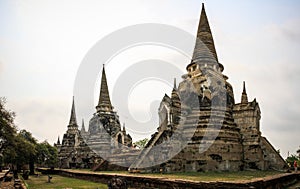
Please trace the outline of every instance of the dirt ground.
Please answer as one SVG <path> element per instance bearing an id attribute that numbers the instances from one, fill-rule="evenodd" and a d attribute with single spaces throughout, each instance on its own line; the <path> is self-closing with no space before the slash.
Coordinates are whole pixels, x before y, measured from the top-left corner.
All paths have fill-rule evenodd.
<path id="1" fill-rule="evenodd" d="M 12 180 L 13 181 L 9 182 L 0 181 L 0 189 L 14 189 L 14 181 Z M 0 179 L 5 174 L 7 170 L 2 170 L 4 171 L 0 172 Z M 9 176 L 12 176 L 10 173 Z"/>
<path id="2" fill-rule="evenodd" d="M 299 181 L 293 185 L 287 188 L 290 189 L 300 189 L 300 181 Z"/>
<path id="3" fill-rule="evenodd" d="M 14 189 L 13 184 L 14 184 L 13 181 L 11 182 L 1 182 L 0 184 L 0 188 L 3 189 Z"/>

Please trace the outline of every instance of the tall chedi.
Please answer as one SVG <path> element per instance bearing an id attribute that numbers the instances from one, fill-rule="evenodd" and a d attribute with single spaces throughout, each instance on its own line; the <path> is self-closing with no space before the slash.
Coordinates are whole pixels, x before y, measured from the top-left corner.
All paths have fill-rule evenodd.
<path id="1" fill-rule="evenodd" d="M 178 109 L 178 104 L 181 111 L 179 118 L 181 120 L 167 125 L 168 122 L 163 122 L 159 125 L 158 132 L 154 134 L 136 162 L 130 168 L 144 169 L 145 171 L 162 170 L 167 172 L 182 171 L 235 170 L 240 170 L 242 165 L 242 148 L 239 130 L 233 119 L 232 110 L 234 103 L 234 97 L 232 87 L 226 80 L 229 78 L 222 74 L 223 66 L 218 60 L 213 38 L 205 10 L 203 4 L 201 13 L 195 46 L 191 62 L 186 68 L 187 74 L 182 76 L 183 80 L 176 90 L 175 86 L 172 95 L 173 101 L 166 98 L 161 102 L 166 110 Z M 155 160 L 159 160 L 162 156 L 166 157 L 165 161 L 156 165 L 146 163 Z M 181 145 L 182 148 L 180 152 L 171 157 L 169 152 Z M 154 152 L 157 146 L 162 146 L 160 151 Z M 180 103 L 174 103 L 177 95 L 178 95 Z M 164 111 L 170 114 L 174 113 L 171 111 Z M 173 115 L 168 115 L 165 117 L 172 117 Z M 165 113 L 158 112 L 160 115 Z M 161 145 L 167 143 L 169 145 Z M 163 110 L 164 108 L 158 108 Z"/>
<path id="2" fill-rule="evenodd" d="M 255 99 L 249 103 L 244 81 L 241 102 L 236 104 L 234 99 L 233 88 L 227 80 L 229 78 L 223 74 L 224 67 L 218 60 L 217 54 L 212 34 L 203 4 L 197 34 L 197 38 L 191 62 L 186 66 L 187 74 L 182 76 L 183 80 L 178 87 L 174 86 L 171 97 L 165 95 L 159 107 L 159 124 L 157 132 L 152 135 L 148 143 L 137 159 L 130 167 L 132 170 L 139 169 L 142 171 L 163 171 L 167 172 L 202 171 L 234 171 L 252 169 L 257 169 L 261 170 L 272 169 L 282 170 L 286 166 L 285 162 L 267 139 L 261 136 L 260 125 L 260 119 L 261 115 L 259 106 Z"/>
<path id="3" fill-rule="evenodd" d="M 57 145 L 58 151 L 59 167 L 64 168 L 88 168 L 93 163 L 91 159 L 92 156 L 94 156 L 93 152 L 91 151 L 85 143 L 78 128 L 76 114 L 75 109 L 75 105 L 74 96 L 73 98 L 71 112 L 69 123 L 67 127 L 67 131 L 63 136 L 63 138 L 61 143 L 59 146 L 59 140 Z"/>
<path id="4" fill-rule="evenodd" d="M 112 159 L 111 158 L 117 150 L 118 150 L 123 146 L 132 146 L 132 140 L 129 134 L 128 135 L 124 129 L 122 132 L 120 123 L 119 118 L 112 105 L 110 98 L 105 69 L 104 64 L 103 66 L 101 79 L 99 99 L 98 103 L 96 107 L 96 111 L 93 115 L 89 122 L 89 127 L 86 135 L 84 135 L 85 140 L 89 147 L 104 160 Z"/>
<path id="5" fill-rule="evenodd" d="M 111 104 L 109 93 L 104 65 L 103 65 L 101 81 L 100 88 L 100 92 L 98 104 L 96 107 L 96 111 L 91 119 L 90 118 L 88 131 L 89 135 L 86 137 L 86 141 L 93 151 L 94 150 L 101 157 L 105 158 L 110 155 L 113 145 L 110 143 L 113 143 L 113 139 L 117 133 L 121 131 L 121 128 L 118 115 L 113 111 L 113 107 Z"/>
<path id="6" fill-rule="evenodd" d="M 186 67 L 187 73 L 184 80 L 180 84 L 178 89 L 180 94 L 185 94 L 189 83 L 193 84 L 193 90 L 199 98 L 199 107 L 193 107 L 191 112 L 187 117 L 188 121 L 184 122 L 184 128 L 185 132 L 190 130 L 194 133 L 188 145 L 174 159 L 183 166 L 176 169 L 187 171 L 225 170 L 242 170 L 242 150 L 241 139 L 238 126 L 235 124 L 232 113 L 233 104 L 235 104 L 233 90 L 231 84 L 227 81 L 228 77 L 222 74 L 224 67 L 218 60 L 213 38 L 203 3 L 199 23 L 196 42 L 191 63 Z M 193 119 L 197 122 L 197 126 L 195 130 L 191 129 L 189 123 Z M 170 168 L 174 170 L 171 165 Z"/>

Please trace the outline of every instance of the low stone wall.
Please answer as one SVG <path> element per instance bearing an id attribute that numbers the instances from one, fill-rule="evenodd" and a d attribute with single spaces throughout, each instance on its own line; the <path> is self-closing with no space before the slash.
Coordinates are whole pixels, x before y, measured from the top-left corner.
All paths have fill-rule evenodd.
<path id="1" fill-rule="evenodd" d="M 196 189 L 200 188 L 217 189 L 219 188 L 230 189 L 255 188 L 260 189 L 277 189 L 284 188 L 300 180 L 300 174 L 290 173 L 286 173 L 248 181 L 227 181 L 213 181 L 209 182 L 172 179 L 153 177 L 145 175 L 131 175 L 119 174 L 101 173 L 97 172 L 93 173 L 88 173 L 83 171 L 71 170 L 52 170 L 50 174 L 58 174 L 64 176 L 81 179 L 93 181 L 102 183 L 107 184 L 112 178 L 117 177 L 126 180 L 127 184 L 130 189 L 141 189 L 139 188 L 148 189 L 153 189 L 157 188 L 162 189 L 170 189 L 174 188 L 179 189 Z M 38 169 L 46 174 L 48 174 L 45 169 Z"/>

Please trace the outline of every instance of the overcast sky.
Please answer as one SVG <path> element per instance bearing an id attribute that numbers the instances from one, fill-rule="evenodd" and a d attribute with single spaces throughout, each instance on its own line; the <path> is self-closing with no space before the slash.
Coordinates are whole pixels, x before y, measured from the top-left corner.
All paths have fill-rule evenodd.
<path id="1" fill-rule="evenodd" d="M 17 113 L 16 122 L 19 129 L 27 129 L 40 141 L 47 140 L 52 143 L 66 131 L 69 120 L 74 83 L 78 69 L 84 57 L 91 47 L 104 37 L 117 30 L 130 25 L 146 23 L 156 23 L 167 24 L 177 27 L 195 35 L 201 9 L 201 2 L 205 3 L 206 10 L 214 38 L 219 60 L 225 67 L 224 74 L 228 76 L 234 90 L 236 103 L 240 101 L 242 82 L 246 81 L 247 91 L 249 100 L 256 98 L 259 103 L 262 113 L 261 128 L 262 134 L 277 148 L 285 158 L 288 152 L 293 153 L 299 148 L 300 120 L 300 64 L 299 60 L 300 44 L 300 2 L 296 0 L 235 1 L 231 0 L 224 1 L 212 0 L 208 1 L 160 0 L 81 1 L 29 0 L 0 0 L 0 95 L 7 98 L 7 107 Z M 148 81 L 137 87 L 128 99 L 133 117 L 142 121 L 150 119 L 152 114 L 153 124 L 152 128 L 141 128 L 148 131 L 147 135 L 155 131 L 157 114 L 149 113 L 149 106 L 156 105 L 165 93 L 170 94 L 173 76 L 180 80 L 180 75 L 171 75 L 168 82 L 156 80 Z M 112 94 L 120 73 L 125 69 L 122 65 L 130 66 L 142 57 L 146 60 L 153 58 L 164 60 L 169 59 L 183 60 L 177 65 L 183 74 L 189 60 L 180 56 L 166 48 L 149 46 L 131 48 L 112 59 L 106 70 L 110 93 Z M 80 109 L 76 109 L 79 126 L 84 117 L 86 129 L 90 118 L 95 111 L 94 107 L 97 102 L 100 76 L 95 84 L 94 104 Z M 129 132 L 135 141 L 147 136 L 134 131 L 134 127 L 127 124 L 131 119 L 118 110 L 122 124 L 124 121 Z M 113 105 L 117 111 L 119 105 L 112 100 Z M 99 61 L 99 72 L 103 63 Z"/>

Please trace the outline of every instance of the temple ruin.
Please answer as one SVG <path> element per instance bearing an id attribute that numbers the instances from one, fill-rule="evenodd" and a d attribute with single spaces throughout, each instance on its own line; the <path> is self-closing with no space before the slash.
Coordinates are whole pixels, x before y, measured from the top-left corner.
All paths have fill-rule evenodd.
<path id="1" fill-rule="evenodd" d="M 56 145 L 59 152 L 60 166 L 64 168 L 79 167 L 91 167 L 91 164 L 96 165 L 93 170 L 120 170 L 129 167 L 129 171 L 160 172 L 188 172 L 211 171 L 234 171 L 254 169 L 259 170 L 267 170 L 272 169 L 281 170 L 286 167 L 285 161 L 266 138 L 262 136 L 260 128 L 261 111 L 257 99 L 249 102 L 244 81 L 241 102 L 235 102 L 232 85 L 228 82 L 228 77 L 223 74 L 224 66 L 219 62 L 207 16 L 203 4 L 202 7 L 195 46 L 191 62 L 186 67 L 187 73 L 182 76 L 182 80 L 178 86 L 174 80 L 174 86 L 170 96 L 166 94 L 159 105 L 159 124 L 157 130 L 151 137 L 145 148 L 140 152 L 132 147 L 132 138 L 126 131 L 124 126 L 122 130 L 118 114 L 114 111 L 110 100 L 105 71 L 103 66 L 99 101 L 94 114 L 90 120 L 87 132 L 84 126 L 79 131 L 76 119 L 74 100 L 72 105 L 71 116 L 67 131 L 63 137 L 62 144 L 59 140 Z"/>
<path id="2" fill-rule="evenodd" d="M 228 77 L 223 74 L 224 67 L 218 60 L 213 38 L 205 10 L 203 4 L 197 34 L 197 38 L 191 62 L 186 67 L 187 73 L 181 77 L 184 79 L 176 87 L 176 80 L 174 86 L 171 96 L 165 95 L 162 100 L 159 109 L 159 118 L 160 122 L 156 133 L 153 134 L 149 142 L 134 163 L 131 165 L 130 170 L 138 170 L 148 172 L 185 172 L 189 171 L 193 172 L 206 171 L 235 171 L 252 169 L 265 170 L 272 169 L 281 170 L 286 167 L 286 163 L 280 155 L 273 147 L 267 139 L 261 135 L 260 126 L 261 113 L 257 100 L 248 101 L 245 84 L 243 84 L 242 98 L 240 103 L 236 103 L 234 99 L 233 89 L 231 85 L 228 81 Z"/>

